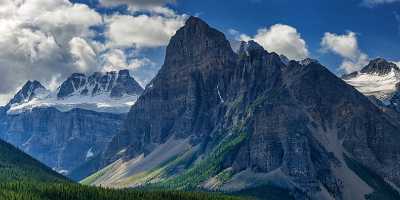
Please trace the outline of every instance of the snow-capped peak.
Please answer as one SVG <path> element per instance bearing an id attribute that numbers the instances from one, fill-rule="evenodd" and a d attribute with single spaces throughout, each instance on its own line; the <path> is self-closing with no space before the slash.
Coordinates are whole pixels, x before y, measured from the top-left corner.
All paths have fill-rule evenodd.
<path id="1" fill-rule="evenodd" d="M 121 113 L 128 112 L 130 108 L 136 101 L 139 96 L 143 92 L 143 88 L 130 75 L 128 70 L 122 70 L 118 72 L 113 71 L 104 73 L 96 72 L 89 76 L 84 74 L 76 73 L 72 74 L 69 78 L 60 85 L 56 91 L 52 92 L 47 91 L 38 81 L 29 81 L 10 103 L 8 111 L 9 114 L 15 114 L 39 107 L 54 107 L 62 111 L 67 111 L 76 108 L 80 108 L 102 112 Z"/>
<path id="2" fill-rule="evenodd" d="M 28 80 L 24 85 L 18 92 L 10 101 L 8 104 L 8 106 L 10 106 L 14 104 L 19 104 L 23 103 L 28 102 L 35 98 L 41 98 L 46 96 L 50 93 L 49 92 L 40 82 L 35 80 L 34 81 Z"/>
<path id="3" fill-rule="evenodd" d="M 95 96 L 99 95 L 106 94 L 113 98 L 119 98 L 125 95 L 130 95 L 139 94 L 143 92 L 143 88 L 131 77 L 128 70 L 122 70 L 117 73 L 115 71 L 103 73 L 96 72 L 89 76 L 82 74 L 74 74 L 67 79 L 59 88 L 57 94 L 57 98 L 66 98 L 72 96 Z"/>
<path id="4" fill-rule="evenodd" d="M 392 72 L 392 71 L 399 72 L 400 72 L 400 71 L 399 67 L 395 64 L 391 62 L 389 62 L 382 58 L 378 58 L 373 60 L 359 72 L 364 73 L 370 74 L 383 76 L 388 74 Z"/>
<path id="5" fill-rule="evenodd" d="M 385 103 L 389 103 L 390 98 L 393 96 L 396 91 L 396 86 L 400 81 L 400 70 L 396 64 L 389 62 L 381 58 L 372 60 L 367 66 L 365 66 L 362 70 L 348 74 L 342 76 L 342 79 L 348 83 L 367 96 L 374 96 Z"/>

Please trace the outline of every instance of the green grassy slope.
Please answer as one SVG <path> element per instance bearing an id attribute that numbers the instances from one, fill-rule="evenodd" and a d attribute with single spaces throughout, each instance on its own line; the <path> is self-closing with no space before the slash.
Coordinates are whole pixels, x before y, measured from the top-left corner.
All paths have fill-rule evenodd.
<path id="1" fill-rule="evenodd" d="M 5 142 L 0 140 L 0 183 L 3 183 L 11 181 L 29 181 L 52 182 L 69 182 L 66 178 L 53 171 L 49 168 L 43 164 L 9 144 Z"/>

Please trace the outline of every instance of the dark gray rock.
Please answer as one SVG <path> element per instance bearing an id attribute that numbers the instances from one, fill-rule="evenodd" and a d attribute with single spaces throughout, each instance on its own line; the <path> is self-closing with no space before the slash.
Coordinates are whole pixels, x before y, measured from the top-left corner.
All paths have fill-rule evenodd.
<path id="1" fill-rule="evenodd" d="M 167 48 L 165 63 L 159 72 L 130 111 L 122 131 L 114 137 L 103 157 L 103 167 L 118 159 L 130 159 L 142 154 L 147 155 L 170 138 L 189 138 L 193 145 L 200 144 L 203 148 L 202 154 L 197 156 L 194 160 L 207 157 L 210 149 L 224 137 L 238 132 L 245 133 L 246 137 L 224 161 L 221 169 L 231 167 L 234 175 L 248 169 L 256 173 L 269 173 L 279 169 L 295 187 L 290 189 L 298 199 L 310 199 L 324 188 L 334 199 L 345 199 L 345 193 L 357 192 L 344 187 L 346 174 L 338 174 L 336 170 L 346 166 L 342 154 L 346 154 L 369 169 L 400 187 L 399 163 L 400 159 L 399 133 L 400 125 L 390 116 L 383 112 L 366 97 L 337 77 L 316 61 L 302 62 L 291 61 L 285 64 L 276 53 L 269 53 L 254 42 L 243 43 L 237 55 L 233 52 L 223 34 L 212 28 L 196 17 L 191 17 L 181 29 L 172 38 Z"/>
<path id="2" fill-rule="evenodd" d="M 374 74 L 383 75 L 387 74 L 393 70 L 400 71 L 399 67 L 395 64 L 391 62 L 389 62 L 382 58 L 378 58 L 373 60 L 359 72 L 363 73 Z"/>
<path id="3" fill-rule="evenodd" d="M 396 86 L 397 90 L 393 96 L 390 101 L 390 107 L 394 109 L 395 110 L 400 113 L 400 84 L 399 82 Z"/>
<path id="4" fill-rule="evenodd" d="M 83 87 L 86 83 L 86 77 L 84 74 L 74 73 L 68 79 L 62 83 L 57 94 L 57 97 L 62 98 L 67 97 L 71 95 L 75 92 L 76 89 Z"/>
<path id="5" fill-rule="evenodd" d="M 143 89 L 137 82 L 133 77 L 131 77 L 128 70 L 122 70 L 118 72 L 118 77 L 115 84 L 113 88 L 111 88 L 111 92 L 110 96 L 113 97 L 121 97 L 125 94 L 132 95 L 137 94 L 141 94 L 143 91 Z"/>

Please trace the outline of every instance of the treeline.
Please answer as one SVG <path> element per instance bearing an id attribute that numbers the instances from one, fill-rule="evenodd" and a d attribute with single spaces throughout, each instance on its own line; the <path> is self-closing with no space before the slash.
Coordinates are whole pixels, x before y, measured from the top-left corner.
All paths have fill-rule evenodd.
<path id="1" fill-rule="evenodd" d="M 238 200 L 241 198 L 233 197 L 221 194 L 209 193 L 174 191 L 146 191 L 130 189 L 123 189 L 119 190 L 113 189 L 108 189 L 97 187 L 86 186 L 72 183 L 39 183 L 16 182 L 12 183 L 4 183 L 0 184 L 0 199 L 3 200 Z"/>

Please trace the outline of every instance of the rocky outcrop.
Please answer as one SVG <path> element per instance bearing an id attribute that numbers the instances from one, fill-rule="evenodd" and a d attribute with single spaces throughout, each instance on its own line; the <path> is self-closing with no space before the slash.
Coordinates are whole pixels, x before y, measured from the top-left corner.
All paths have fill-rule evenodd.
<path id="1" fill-rule="evenodd" d="M 287 188 L 296 199 L 363 199 L 375 190 L 347 162 L 351 160 L 396 185 L 400 186 L 399 166 L 400 148 L 396 143 L 400 138 L 398 132 L 400 125 L 379 109 L 366 97 L 337 77 L 316 61 L 308 59 L 304 62 L 282 61 L 279 55 L 265 51 L 261 46 L 254 42 L 243 43 L 238 53 L 234 53 L 224 35 L 196 17 L 191 17 L 181 29 L 172 38 L 167 48 L 165 63 L 158 74 L 151 82 L 129 113 L 122 131 L 114 137 L 103 157 L 103 164 L 108 166 L 88 179 L 84 183 L 114 187 L 132 187 L 141 186 L 151 183 L 155 186 L 184 189 L 192 189 L 201 188 L 211 190 L 235 191 L 267 184 Z"/>

